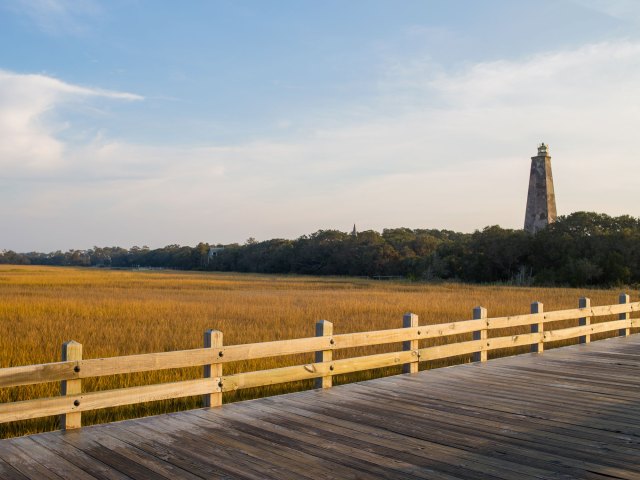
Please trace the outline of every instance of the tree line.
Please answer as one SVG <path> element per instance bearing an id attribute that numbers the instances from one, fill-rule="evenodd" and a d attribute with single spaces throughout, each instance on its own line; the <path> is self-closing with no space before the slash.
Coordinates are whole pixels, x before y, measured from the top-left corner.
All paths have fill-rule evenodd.
<path id="1" fill-rule="evenodd" d="M 535 235 L 522 231 L 490 226 L 472 233 L 462 233 L 446 230 L 398 228 L 350 233 L 333 230 L 323 230 L 291 240 L 275 239 L 260 242 L 250 239 L 245 244 L 215 245 L 201 242 L 194 247 L 175 245 L 154 249 L 146 247 L 96 247 L 92 249 L 50 253 L 5 251 L 0 253 L 0 263 L 47 265 L 65 265 L 122 268 L 146 267 L 262 273 L 365 276 L 398 276 L 413 280 L 454 280 L 466 282 L 585 286 L 605 286 L 640 283 L 640 219 L 628 215 L 616 217 L 590 212 L 578 212 L 563 217 Z M 211 247 L 217 247 L 214 256 L 209 254 Z"/>

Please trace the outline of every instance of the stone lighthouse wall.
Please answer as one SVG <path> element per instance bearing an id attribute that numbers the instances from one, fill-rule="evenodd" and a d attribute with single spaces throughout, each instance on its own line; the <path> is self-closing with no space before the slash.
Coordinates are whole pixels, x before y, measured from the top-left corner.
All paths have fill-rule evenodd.
<path id="1" fill-rule="evenodd" d="M 546 146 L 543 144 L 539 150 L 539 155 L 531 158 L 531 165 L 529 185 L 524 229 L 532 234 L 537 232 L 556 220 L 557 214 L 552 172 L 551 165 L 551 157 L 547 155 Z"/>

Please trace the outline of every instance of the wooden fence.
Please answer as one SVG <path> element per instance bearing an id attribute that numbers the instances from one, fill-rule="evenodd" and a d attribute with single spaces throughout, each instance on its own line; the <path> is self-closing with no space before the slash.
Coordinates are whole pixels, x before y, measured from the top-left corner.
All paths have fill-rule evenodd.
<path id="1" fill-rule="evenodd" d="M 0 423 L 60 415 L 63 429 L 80 428 L 82 411 L 199 395 L 203 395 L 205 406 L 221 406 L 223 392 L 308 379 L 316 379 L 316 387 L 328 388 L 332 386 L 331 376 L 403 364 L 404 373 L 418 372 L 419 362 L 471 354 L 473 361 L 486 361 L 488 351 L 530 345 L 531 351 L 542 353 L 546 342 L 579 338 L 579 343 L 589 343 L 593 334 L 617 331 L 619 335 L 630 335 L 630 329 L 640 327 L 640 319 L 632 319 L 630 313 L 640 311 L 640 302 L 630 303 L 628 294 L 620 294 L 619 304 L 591 307 L 589 298 L 581 298 L 577 309 L 544 312 L 542 303 L 532 303 L 530 314 L 488 318 L 486 309 L 477 306 L 473 311 L 473 319 L 451 323 L 419 326 L 417 315 L 409 313 L 403 316 L 403 328 L 333 335 L 333 323 L 323 320 L 316 323 L 316 337 L 237 345 L 223 345 L 223 333 L 212 329 L 204 333 L 204 348 L 95 359 L 82 359 L 82 344 L 71 341 L 63 345 L 61 362 L 5 368 L 0 369 L 0 388 L 61 381 L 61 396 L 0 404 Z M 191 367 L 204 365 L 204 374 L 202 379 L 82 393 L 82 378 Z M 223 363 L 311 352 L 315 352 L 315 363 L 228 375 L 223 375 Z M 402 351 L 335 360 L 331 358 L 334 350 L 401 342 L 403 346 Z M 473 340 L 419 348 L 420 340 L 472 333 Z M 530 326 L 530 333 L 491 337 L 492 330 Z M 554 322 L 578 319 L 578 326 L 553 330 L 544 327 Z M 616 315 L 616 319 L 591 324 L 591 318 Z"/>

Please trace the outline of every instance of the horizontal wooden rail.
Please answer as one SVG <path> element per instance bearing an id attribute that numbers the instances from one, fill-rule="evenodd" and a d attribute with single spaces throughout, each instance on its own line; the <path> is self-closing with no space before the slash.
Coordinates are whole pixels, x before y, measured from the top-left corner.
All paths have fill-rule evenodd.
<path id="1" fill-rule="evenodd" d="M 630 328 L 640 328 L 640 319 L 630 318 L 630 314 L 640 311 L 640 302 L 629 303 L 628 296 L 623 294 L 619 304 L 591 307 L 589 299 L 579 299 L 582 308 L 545 312 L 541 303 L 534 303 L 533 311 L 538 313 L 492 318 L 486 318 L 486 310 L 481 307 L 474 309 L 476 319 L 442 324 L 419 326 L 417 316 L 408 313 L 404 318 L 405 328 L 332 335 L 332 329 L 328 328 L 315 337 L 237 345 L 223 345 L 221 332 L 208 331 L 208 335 L 218 335 L 218 341 L 207 343 L 205 334 L 205 348 L 94 359 L 81 359 L 81 345 L 69 341 L 80 353 L 73 360 L 37 365 L 20 366 L 0 369 L 0 388 L 59 381 L 65 384 L 75 380 L 100 376 L 204 366 L 206 375 L 202 379 L 86 393 L 80 393 L 80 389 L 65 389 L 65 396 L 5 403 L 0 404 L 0 423 L 61 414 L 65 419 L 78 418 L 73 426 L 80 426 L 79 412 L 144 402 L 201 395 L 213 406 L 221 403 L 220 395 L 225 392 L 316 378 L 326 388 L 331 387 L 331 376 L 399 365 L 411 365 L 410 371 L 417 371 L 417 363 L 465 355 L 484 362 L 489 351 L 526 346 L 542 350 L 543 343 L 576 338 L 585 343 L 594 334 L 617 331 L 627 335 Z M 222 375 L 221 364 L 263 358 L 308 353 L 317 352 L 315 363 L 228 375 Z M 396 343 L 403 342 L 403 351 L 334 360 L 330 354 L 332 350 Z M 418 341 L 473 333 L 474 340 L 418 348 Z M 488 334 L 491 330 L 532 325 L 532 332 L 495 337 Z M 553 330 L 545 325 L 564 320 L 579 320 L 578 326 Z M 616 315 L 616 320 L 591 323 L 592 318 Z"/>
<path id="2" fill-rule="evenodd" d="M 223 385 L 222 392 L 290 382 L 321 377 L 329 374 L 333 375 L 337 374 L 348 373 L 403 364 L 411 361 L 418 356 L 417 351 L 401 351 L 332 361 L 331 363 L 316 363 L 236 374 L 229 376 L 223 376 L 221 380 Z"/>
<path id="3" fill-rule="evenodd" d="M 0 422 L 7 422 L 100 409 L 153 401 L 179 398 L 221 391 L 219 378 L 204 378 L 200 379 L 119 389 L 100 391 L 64 396 L 7 403 L 0 404 Z"/>
<path id="4" fill-rule="evenodd" d="M 526 326 L 535 323 L 545 323 L 575 319 L 583 317 L 594 317 L 619 314 L 624 313 L 631 313 L 640 311 L 640 302 L 611 305 L 555 311 L 536 314 L 527 314 L 503 317 L 499 317 L 487 319 L 487 324 L 490 329 L 514 327 L 519 326 Z"/>
<path id="5" fill-rule="evenodd" d="M 77 361 L 62 362 L 34 365 L 21 366 L 4 368 L 0 369 L 0 386 L 1 388 L 42 383 L 80 378 L 78 373 L 74 372 L 74 368 L 78 365 Z"/>
<path id="6" fill-rule="evenodd" d="M 544 342 L 565 340 L 575 338 L 587 334 L 591 334 L 604 333 L 625 328 L 637 328 L 640 324 L 640 319 L 631 319 L 627 320 L 621 320 L 587 325 L 544 332 Z"/>

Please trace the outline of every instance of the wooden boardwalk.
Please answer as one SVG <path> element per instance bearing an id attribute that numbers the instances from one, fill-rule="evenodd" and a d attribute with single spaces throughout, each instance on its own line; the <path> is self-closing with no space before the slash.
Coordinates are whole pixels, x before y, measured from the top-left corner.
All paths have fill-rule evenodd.
<path id="1" fill-rule="evenodd" d="M 529 354 L 340 386 L 226 405 L 220 408 L 198 410 L 0 441 L 0 479 L 98 479 L 307 478 L 366 479 L 370 478 L 429 479 L 640 479 L 640 335 L 608 340 L 547 351 L 540 355 Z"/>

